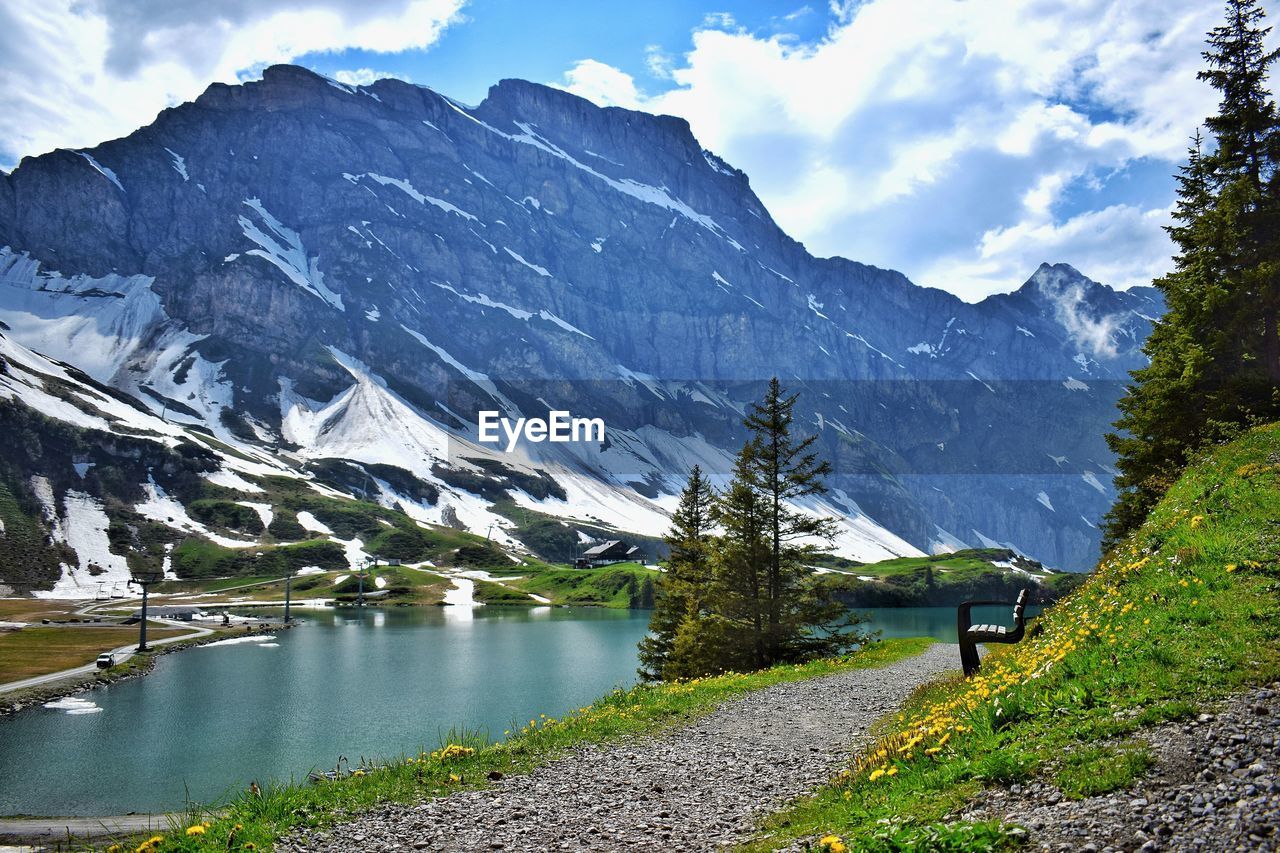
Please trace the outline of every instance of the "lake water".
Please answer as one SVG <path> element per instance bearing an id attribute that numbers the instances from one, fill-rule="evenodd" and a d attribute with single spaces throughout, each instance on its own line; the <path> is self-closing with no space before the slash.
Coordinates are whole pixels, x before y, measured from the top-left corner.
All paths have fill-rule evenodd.
<path id="1" fill-rule="evenodd" d="M 0 721 L 0 815 L 105 815 L 178 809 L 186 800 L 211 803 L 255 781 L 301 779 L 313 768 L 331 768 L 341 753 L 355 765 L 361 757 L 390 758 L 436 747 L 452 727 L 483 730 L 498 739 L 514 723 L 545 713 L 552 717 L 586 704 L 613 688 L 635 683 L 636 644 L 646 631 L 649 612 L 578 608 L 480 608 L 326 609 L 302 612 L 303 626 L 276 634 L 275 640 L 203 647 L 161 656 L 151 674 L 79 695 L 69 709 L 36 708 Z M 869 612 L 883 637 L 928 636 L 955 642 L 955 610 L 950 608 L 904 608 Z M 983 620 L 1004 621 L 1007 607 L 980 616 Z"/>

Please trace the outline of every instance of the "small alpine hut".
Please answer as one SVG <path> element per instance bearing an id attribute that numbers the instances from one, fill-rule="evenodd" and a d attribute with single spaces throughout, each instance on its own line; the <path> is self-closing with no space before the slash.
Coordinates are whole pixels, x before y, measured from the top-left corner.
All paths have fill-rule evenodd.
<path id="1" fill-rule="evenodd" d="M 630 561 L 642 561 L 643 555 L 638 546 L 630 545 L 622 540 L 608 540 L 586 549 L 575 562 L 575 568 L 590 568 Z"/>

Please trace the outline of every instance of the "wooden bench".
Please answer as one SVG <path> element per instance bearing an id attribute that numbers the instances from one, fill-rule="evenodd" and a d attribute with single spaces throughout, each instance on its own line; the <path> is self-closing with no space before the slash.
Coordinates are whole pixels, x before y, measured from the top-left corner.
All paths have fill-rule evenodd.
<path id="1" fill-rule="evenodd" d="M 984 606 L 1009 605 L 1008 601 L 968 601 L 959 605 L 957 613 L 957 624 L 962 666 L 966 677 L 972 675 L 980 669 L 980 660 L 977 648 L 978 644 L 989 643 L 1016 643 L 1023 639 L 1025 632 L 1025 609 L 1030 590 L 1023 588 L 1012 606 L 1014 626 L 1011 630 L 1003 626 L 986 624 L 972 625 L 970 612 L 973 607 Z"/>

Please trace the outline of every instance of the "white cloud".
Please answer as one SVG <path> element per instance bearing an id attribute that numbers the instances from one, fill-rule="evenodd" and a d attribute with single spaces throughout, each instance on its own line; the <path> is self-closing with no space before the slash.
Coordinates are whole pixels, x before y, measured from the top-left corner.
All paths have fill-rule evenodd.
<path id="1" fill-rule="evenodd" d="M 602 106 L 619 106 L 631 109 L 644 109 L 643 100 L 631 76 L 609 65 L 593 60 L 583 60 L 574 65 L 565 75 L 565 88 Z"/>
<path id="2" fill-rule="evenodd" d="M 0 153 L 14 158 L 62 147 L 85 147 L 127 133 L 152 120 L 160 109 L 194 98 L 211 82 L 233 82 L 270 64 L 289 61 L 309 53 L 359 48 L 377 53 L 429 47 L 457 16 L 465 0 L 256 0 L 252 3 L 228 2 L 176 3 L 166 0 L 19 0 L 0 6 Z"/>
<path id="3" fill-rule="evenodd" d="M 1167 268 L 1172 247 L 1159 227 L 1167 221 L 1173 172 L 1197 123 L 1215 108 L 1215 93 L 1196 79 L 1205 32 L 1219 21 L 1219 7 L 1199 0 L 1079 0 L 1070 4 L 1013 0 L 854 0 L 830 3 L 835 22 L 822 40 L 801 45 L 785 34 L 754 34 L 711 19 L 693 33 L 691 50 L 669 69 L 673 87 L 646 95 L 627 74 L 589 59 L 566 74 L 566 87 L 593 100 L 688 118 L 701 142 L 744 171 L 779 223 L 818 255 L 836 254 L 905 271 L 918 281 L 974 298 L 1019 286 L 1042 261 L 1071 263 L 1094 278 L 1122 287 L 1145 282 Z"/>
<path id="4" fill-rule="evenodd" d="M 674 60 L 658 45 L 648 45 L 645 49 L 645 63 L 650 74 L 659 79 L 672 79 L 672 68 Z"/>
<path id="5" fill-rule="evenodd" d="M 367 68 L 351 69 L 353 70 L 340 70 L 333 72 L 331 76 L 339 82 L 354 86 L 366 86 L 380 79 L 393 79 L 409 81 L 404 75 Z"/>
<path id="6" fill-rule="evenodd" d="M 703 26 L 709 28 L 733 29 L 737 27 L 737 22 L 734 16 L 728 12 L 712 12 L 704 14 Z"/>

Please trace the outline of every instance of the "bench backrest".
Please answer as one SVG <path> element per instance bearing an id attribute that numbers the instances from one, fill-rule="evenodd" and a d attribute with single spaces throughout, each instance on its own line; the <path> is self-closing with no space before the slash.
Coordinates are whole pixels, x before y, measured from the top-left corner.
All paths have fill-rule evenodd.
<path id="1" fill-rule="evenodd" d="M 1025 588 L 1020 591 L 1013 610 L 1013 616 L 1015 624 L 1019 624 L 1023 621 L 1024 613 L 1029 594 L 1029 590 Z"/>

